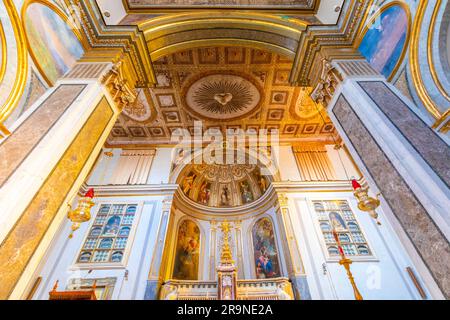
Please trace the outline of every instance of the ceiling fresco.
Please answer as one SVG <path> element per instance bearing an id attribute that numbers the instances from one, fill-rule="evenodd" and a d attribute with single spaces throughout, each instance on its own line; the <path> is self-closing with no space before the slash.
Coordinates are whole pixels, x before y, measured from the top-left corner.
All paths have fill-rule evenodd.
<path id="1" fill-rule="evenodd" d="M 314 5 L 319 1 L 315 0 L 127 0 L 128 7 L 133 9 L 138 8 L 168 8 L 191 7 L 195 8 L 198 7 L 207 7 L 211 8 L 224 6 L 238 8 L 265 9 L 309 9 L 314 8 Z"/>
<path id="2" fill-rule="evenodd" d="M 140 89 L 137 101 L 122 113 L 108 138 L 108 144 L 162 144 L 170 142 L 171 133 L 177 129 L 184 128 L 194 135 L 194 121 L 199 120 L 203 122 L 203 129 L 218 129 L 225 133 L 227 129 L 257 130 L 264 129 L 278 129 L 283 138 L 301 138 L 315 140 L 320 137 L 327 140 L 335 131 L 324 110 L 320 110 L 318 106 L 309 98 L 310 88 L 296 87 L 290 86 L 288 81 L 293 62 L 284 57 L 264 51 L 241 47 L 208 47 L 179 52 L 162 58 L 153 63 L 158 84 L 152 89 Z"/>

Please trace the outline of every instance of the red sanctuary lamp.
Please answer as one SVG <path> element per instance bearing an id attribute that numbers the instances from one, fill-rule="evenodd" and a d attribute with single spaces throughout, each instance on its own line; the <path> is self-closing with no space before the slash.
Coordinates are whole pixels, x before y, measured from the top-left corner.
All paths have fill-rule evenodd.
<path id="1" fill-rule="evenodd" d="M 94 189 L 90 188 L 85 194 L 84 196 L 79 199 L 77 208 L 74 210 L 70 210 L 68 214 L 68 218 L 72 221 L 72 230 L 68 238 L 73 238 L 73 233 L 79 228 L 82 223 L 89 221 L 91 217 L 91 213 L 90 211 L 94 203 L 92 200 L 94 197 Z"/>
<path id="2" fill-rule="evenodd" d="M 370 197 L 368 194 L 369 187 L 363 188 L 359 182 L 354 178 L 352 181 L 352 186 L 354 190 L 354 195 L 358 201 L 358 208 L 363 211 L 368 212 L 371 217 L 376 221 L 378 225 L 382 225 L 381 224 L 378 219 L 378 213 L 374 210 L 380 206 L 380 201 L 378 198 L 379 194 L 376 195 L 376 198 Z"/>

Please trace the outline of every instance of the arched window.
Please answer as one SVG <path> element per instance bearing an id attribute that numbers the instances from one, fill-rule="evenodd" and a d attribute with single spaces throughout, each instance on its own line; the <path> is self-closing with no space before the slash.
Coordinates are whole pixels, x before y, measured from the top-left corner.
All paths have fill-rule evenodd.
<path id="1" fill-rule="evenodd" d="M 200 230 L 196 223 L 190 220 L 184 220 L 180 225 L 178 230 L 176 248 L 173 275 L 173 279 L 186 280 L 198 280 L 199 260 L 200 238 Z"/>
<path id="2" fill-rule="evenodd" d="M 280 275 L 280 267 L 277 248 L 276 245 L 276 239 L 272 222 L 269 218 L 262 218 L 255 223 L 252 231 L 253 241 L 254 257 L 256 272 L 256 277 L 259 279 L 279 277 Z"/>

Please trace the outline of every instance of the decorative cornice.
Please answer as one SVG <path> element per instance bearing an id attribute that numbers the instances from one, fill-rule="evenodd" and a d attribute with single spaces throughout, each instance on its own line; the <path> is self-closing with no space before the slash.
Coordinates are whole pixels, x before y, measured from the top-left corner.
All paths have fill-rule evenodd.
<path id="1" fill-rule="evenodd" d="M 359 56 L 358 52 L 355 48 L 356 41 L 363 27 L 364 22 L 368 16 L 373 0 L 350 0 L 344 2 L 341 16 L 336 26 L 331 27 L 317 26 L 310 26 L 305 33 L 302 34 L 290 78 L 291 83 L 295 85 L 306 86 L 315 86 L 317 82 L 317 72 L 320 67 L 320 61 L 324 59 L 343 58 L 351 59 Z"/>
<path id="2" fill-rule="evenodd" d="M 172 196 L 178 188 L 178 184 L 163 184 L 141 185 L 90 185 L 84 184 L 79 191 L 79 195 L 83 195 L 89 188 L 94 188 L 96 197 L 120 197 L 143 196 Z"/>
<path id="3" fill-rule="evenodd" d="M 117 51 L 126 57 L 129 65 L 130 73 L 133 73 L 132 85 L 138 87 L 152 87 L 156 82 L 151 60 L 143 34 L 139 31 L 137 27 L 127 26 L 107 26 L 104 21 L 95 0 L 65 0 L 65 4 L 69 7 L 75 7 L 79 9 L 79 13 L 76 18 L 80 20 L 80 25 L 88 46 L 96 53 L 95 59 L 101 59 L 102 55 L 109 55 L 111 51 L 113 52 Z M 92 57 L 87 58 L 92 60 Z"/>

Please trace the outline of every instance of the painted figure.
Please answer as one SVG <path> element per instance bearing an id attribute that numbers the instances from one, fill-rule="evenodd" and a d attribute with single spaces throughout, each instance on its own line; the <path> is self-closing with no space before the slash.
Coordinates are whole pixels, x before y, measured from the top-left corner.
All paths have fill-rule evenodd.
<path id="1" fill-rule="evenodd" d="M 332 227 L 333 230 L 338 231 L 343 231 L 347 229 L 344 221 L 340 215 L 336 212 L 331 212 L 329 215 L 329 217 Z"/>
<path id="2" fill-rule="evenodd" d="M 103 235 L 116 235 L 119 229 L 120 223 L 121 218 L 118 216 L 114 216 L 110 218 L 105 226 L 103 231 Z"/>
<path id="3" fill-rule="evenodd" d="M 185 220 L 179 227 L 176 250 L 176 254 L 173 273 L 173 278 L 181 280 L 198 280 L 199 251 L 200 241 L 200 230 L 196 224 L 189 220 Z"/>
<path id="4" fill-rule="evenodd" d="M 247 181 L 243 181 L 240 183 L 242 200 L 244 204 L 247 203 L 251 202 L 254 200 L 253 195 L 249 189 L 250 189 L 249 185 Z"/>
<path id="5" fill-rule="evenodd" d="M 209 183 L 206 181 L 204 181 L 200 188 L 199 197 L 199 202 L 206 205 L 207 204 L 208 204 L 210 197 L 210 183 Z"/>
<path id="6" fill-rule="evenodd" d="M 223 186 L 222 188 L 221 195 L 220 200 L 221 198 L 221 205 L 224 206 L 229 206 L 230 202 L 229 195 L 229 190 L 227 186 Z"/>
<path id="7" fill-rule="evenodd" d="M 187 195 L 188 195 L 192 188 L 194 183 L 195 177 L 196 179 L 196 175 L 195 173 L 191 173 L 183 180 L 183 184 L 182 186 L 183 192 Z"/>
<path id="8" fill-rule="evenodd" d="M 256 276 L 259 279 L 271 278 L 278 277 L 280 274 L 277 250 L 275 243 L 275 239 L 272 222 L 267 218 L 261 218 L 255 225 L 252 232 L 255 258 Z"/>

